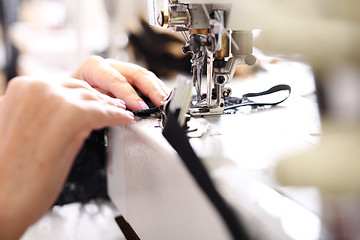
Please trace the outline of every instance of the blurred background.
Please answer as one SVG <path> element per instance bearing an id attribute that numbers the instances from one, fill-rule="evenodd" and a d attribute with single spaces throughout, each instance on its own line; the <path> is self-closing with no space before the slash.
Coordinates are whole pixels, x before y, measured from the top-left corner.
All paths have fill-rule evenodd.
<path id="1" fill-rule="evenodd" d="M 150 67 L 155 73 L 161 76 L 169 76 L 174 71 L 187 71 L 190 67 L 189 58 L 184 56 L 181 51 L 182 40 L 175 35 L 163 34 L 150 29 L 147 23 L 147 8 L 146 1 L 140 0 L 127 1 L 121 0 L 21 0 L 1 0 L 1 50 L 0 50 L 2 77 L 5 81 L 10 79 L 17 74 L 45 75 L 52 74 L 62 74 L 67 75 L 77 67 L 89 56 L 95 54 L 107 58 L 111 57 L 124 61 L 135 62 L 146 67 Z M 164 42 L 170 43 L 164 47 Z M 151 55 L 152 61 L 148 60 Z M 174 44 L 179 46 L 173 48 Z"/>

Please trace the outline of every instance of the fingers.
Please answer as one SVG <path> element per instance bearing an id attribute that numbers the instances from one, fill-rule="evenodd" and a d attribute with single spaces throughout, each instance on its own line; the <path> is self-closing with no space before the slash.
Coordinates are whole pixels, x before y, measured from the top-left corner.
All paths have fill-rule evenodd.
<path id="1" fill-rule="evenodd" d="M 105 92 L 110 92 L 115 96 L 124 100 L 130 109 L 137 110 L 141 109 L 140 102 L 143 102 L 131 85 L 127 81 L 125 77 L 119 72 L 108 64 L 107 64 L 103 58 L 96 56 L 88 58 L 72 76 L 72 77 L 82 79 L 89 83 L 93 87 L 102 89 Z"/>
<path id="2" fill-rule="evenodd" d="M 99 129 L 110 126 L 128 125 L 129 124 L 133 121 L 134 117 L 133 113 L 129 111 L 125 110 L 121 108 L 118 108 L 112 105 L 108 105 L 106 106 L 96 101 L 87 104 L 87 109 L 86 111 L 91 114 L 91 115 L 92 116 L 87 118 L 89 122 L 90 126 L 90 129 Z"/>
<path id="3" fill-rule="evenodd" d="M 133 86 L 137 88 L 157 106 L 167 97 L 169 91 L 165 85 L 151 72 L 141 67 L 134 64 L 119 62 L 120 61 L 110 59 L 106 60 L 100 57 L 95 56 L 88 58 L 72 76 L 72 77 L 82 79 L 88 82 L 92 87 L 99 88 L 106 92 L 113 94 L 115 96 L 124 100 L 128 108 L 135 110 L 140 110 L 148 107 L 147 106 L 134 90 Z"/>
<path id="4" fill-rule="evenodd" d="M 124 101 L 120 99 L 112 98 L 93 89 L 89 84 L 84 81 L 72 78 L 48 79 L 40 79 L 22 76 L 12 80 L 10 83 L 10 87 L 15 94 L 25 97 L 21 92 L 29 93 L 31 99 L 45 99 L 42 101 L 45 105 L 49 105 L 54 102 L 52 100 L 57 99 L 60 101 L 55 103 L 65 107 L 63 113 L 65 114 L 71 112 L 72 123 L 78 122 L 80 125 L 90 119 L 89 125 L 93 124 L 96 126 L 100 126 L 104 127 L 108 124 L 115 125 L 122 125 L 131 123 L 134 117 L 132 113 L 128 111 L 125 111 L 126 106 Z M 14 99 L 20 99 L 18 96 Z M 59 107 L 52 107 L 56 109 Z M 15 83 L 16 86 L 12 87 Z"/>
<path id="5" fill-rule="evenodd" d="M 79 91 L 78 89 L 82 89 L 83 97 L 84 99 L 91 100 L 98 100 L 107 102 L 109 104 L 125 109 L 126 107 L 125 103 L 122 99 L 114 98 L 111 97 L 93 88 L 87 83 L 81 80 L 69 78 L 63 82 L 63 86 L 68 87 L 66 88 L 76 89 Z"/>
<path id="6" fill-rule="evenodd" d="M 126 78 L 129 83 L 139 89 L 145 96 L 149 97 L 154 104 L 158 106 L 168 95 L 170 91 L 161 80 L 157 78 L 155 74 L 135 64 L 122 62 L 112 59 L 106 59 L 105 61 L 119 72 Z"/>
<path id="7" fill-rule="evenodd" d="M 69 91 L 73 91 L 76 96 L 77 101 L 85 111 L 81 112 L 80 113 L 85 120 L 89 125 L 89 129 L 97 129 L 109 126 L 126 125 L 132 122 L 134 118 L 133 113 L 125 110 L 125 104 L 123 100 L 119 99 L 112 98 L 108 96 L 97 91 L 91 87 L 86 82 L 75 79 L 69 79 L 62 85 Z"/>

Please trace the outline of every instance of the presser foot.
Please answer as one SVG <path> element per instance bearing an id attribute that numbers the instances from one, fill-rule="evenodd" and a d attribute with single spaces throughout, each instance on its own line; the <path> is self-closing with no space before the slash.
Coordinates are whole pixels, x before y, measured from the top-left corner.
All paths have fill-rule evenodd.
<path id="1" fill-rule="evenodd" d="M 203 107 L 201 108 L 194 107 L 196 108 L 189 108 L 189 114 L 194 117 L 201 117 L 213 115 L 221 115 L 223 113 L 224 107 L 219 107 L 221 106 L 214 108 Z"/>

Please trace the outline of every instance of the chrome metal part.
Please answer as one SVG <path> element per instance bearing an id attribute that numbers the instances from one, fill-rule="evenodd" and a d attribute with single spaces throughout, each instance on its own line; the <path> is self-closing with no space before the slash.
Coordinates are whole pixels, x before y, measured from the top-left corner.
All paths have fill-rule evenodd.
<path id="1" fill-rule="evenodd" d="M 224 98 L 227 94 L 223 94 L 225 85 L 232 79 L 238 64 L 244 64 L 251 65 L 255 64 L 256 59 L 252 54 L 253 40 L 252 31 L 248 29 L 231 29 L 227 28 L 227 22 L 232 9 L 232 4 L 228 2 L 214 1 L 205 4 L 198 1 L 184 0 L 180 1 L 168 1 L 167 7 L 161 13 L 159 19 L 159 25 L 170 28 L 176 31 L 189 31 L 189 36 L 183 48 L 184 53 L 188 53 L 192 54 L 192 76 L 193 82 L 196 92 L 196 101 L 192 104 L 196 107 L 188 110 L 191 115 L 208 115 L 221 114 L 224 109 Z M 205 84 L 201 83 L 206 80 Z"/>

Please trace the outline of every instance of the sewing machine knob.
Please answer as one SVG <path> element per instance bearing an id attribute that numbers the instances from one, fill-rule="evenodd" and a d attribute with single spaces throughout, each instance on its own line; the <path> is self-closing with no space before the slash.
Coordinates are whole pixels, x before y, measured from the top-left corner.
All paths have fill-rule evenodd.
<path id="1" fill-rule="evenodd" d="M 254 65 L 256 62 L 256 57 L 255 57 L 252 55 L 247 55 L 244 59 L 245 63 L 250 66 Z"/>

